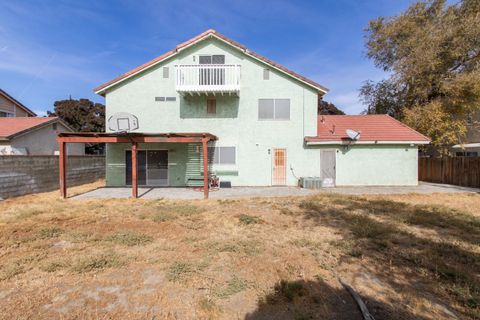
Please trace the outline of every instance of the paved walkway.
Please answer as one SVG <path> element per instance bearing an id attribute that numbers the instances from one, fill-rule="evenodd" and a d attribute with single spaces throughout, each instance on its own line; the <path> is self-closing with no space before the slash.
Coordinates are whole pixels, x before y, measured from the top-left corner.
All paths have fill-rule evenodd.
<path id="1" fill-rule="evenodd" d="M 210 198 L 216 199 L 250 197 L 273 197 L 296 196 L 302 196 L 314 194 L 319 192 L 324 193 L 329 193 L 352 194 L 358 195 L 365 194 L 381 194 L 436 193 L 457 193 L 461 192 L 480 193 L 480 189 L 463 187 L 451 185 L 427 183 L 422 182 L 417 186 L 373 186 L 351 187 L 324 188 L 317 190 L 312 190 L 293 187 L 237 187 L 226 189 L 222 189 L 210 193 Z M 177 199 L 203 199 L 203 192 L 187 188 L 139 188 L 139 197 L 146 199 L 156 199 L 160 198 Z M 131 197 L 131 188 L 118 187 L 104 188 L 99 188 L 89 192 L 72 197 L 72 199 L 88 199 L 111 198 L 127 198 Z"/>

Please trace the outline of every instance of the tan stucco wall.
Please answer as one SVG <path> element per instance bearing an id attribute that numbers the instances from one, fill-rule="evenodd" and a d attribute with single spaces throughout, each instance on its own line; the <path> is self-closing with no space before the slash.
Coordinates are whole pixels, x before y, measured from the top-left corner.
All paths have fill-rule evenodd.
<path id="1" fill-rule="evenodd" d="M 4 97 L 5 96 L 0 95 L 0 111 L 5 111 L 9 112 L 14 113 L 16 117 L 25 117 L 29 115 L 22 109 L 18 107 L 12 102 Z"/>
<path id="2" fill-rule="evenodd" d="M 50 124 L 41 128 L 13 138 L 10 143 L 13 148 L 26 148 L 29 155 L 54 155 L 54 151 L 58 151 L 58 144 L 56 140 L 57 133 L 62 132 L 66 132 L 70 131 L 66 127 L 59 123 L 57 125 L 57 130 L 53 130 L 53 124 Z M 83 143 L 76 143 L 74 144 L 67 144 L 67 151 L 69 155 L 84 155 L 85 147 Z"/>

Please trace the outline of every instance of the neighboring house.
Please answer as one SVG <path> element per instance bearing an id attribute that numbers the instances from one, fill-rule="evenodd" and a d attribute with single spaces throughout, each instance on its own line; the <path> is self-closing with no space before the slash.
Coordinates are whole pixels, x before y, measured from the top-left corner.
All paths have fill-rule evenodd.
<path id="1" fill-rule="evenodd" d="M 476 157 L 480 156 L 480 112 L 476 112 L 468 118 L 467 127 L 467 135 L 464 143 L 455 145 L 452 148 L 452 152 L 454 156 L 461 157 Z"/>
<path id="2" fill-rule="evenodd" d="M 132 113 L 138 118 L 139 133 L 210 133 L 219 138 L 209 146 L 212 153 L 210 170 L 223 181 L 228 181 L 234 186 L 297 185 L 300 177 L 321 177 L 326 182 L 338 185 L 417 185 L 417 145 L 429 143 L 428 138 L 388 116 L 322 116 L 317 113 L 318 97 L 328 92 L 325 87 L 267 59 L 213 30 L 208 30 L 153 60 L 95 89 L 96 93 L 106 97 L 106 120 L 118 113 Z M 139 185 L 156 186 L 194 186 L 202 174 L 202 149 L 198 144 L 176 143 L 149 143 L 139 145 L 138 166 Z M 131 143 L 107 144 L 106 163 L 107 186 L 123 186 L 131 184 Z M 345 129 L 361 131 L 361 138 L 354 142 L 346 136 Z"/>
<path id="3" fill-rule="evenodd" d="M 19 117 L 17 118 L 0 118 L 0 155 L 53 155 L 58 153 L 58 144 L 56 140 L 58 132 L 73 132 L 63 121 L 56 117 Z M 83 143 L 68 145 L 68 152 L 72 155 L 83 155 L 85 147 Z"/>
<path id="4" fill-rule="evenodd" d="M 0 88 L 0 118 L 7 117 L 11 118 L 12 117 L 36 117 L 37 115 L 32 111 L 21 103 L 15 99 L 6 92 Z"/>

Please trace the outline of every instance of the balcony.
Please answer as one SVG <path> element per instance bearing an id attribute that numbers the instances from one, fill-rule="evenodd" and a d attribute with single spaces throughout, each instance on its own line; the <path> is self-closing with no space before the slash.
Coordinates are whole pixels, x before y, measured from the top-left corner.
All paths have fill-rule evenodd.
<path id="1" fill-rule="evenodd" d="M 198 94 L 230 94 L 238 95 L 240 90 L 240 65 L 212 64 L 201 64 L 197 65 L 176 65 L 175 79 L 176 83 L 176 90 L 181 93 Z"/>

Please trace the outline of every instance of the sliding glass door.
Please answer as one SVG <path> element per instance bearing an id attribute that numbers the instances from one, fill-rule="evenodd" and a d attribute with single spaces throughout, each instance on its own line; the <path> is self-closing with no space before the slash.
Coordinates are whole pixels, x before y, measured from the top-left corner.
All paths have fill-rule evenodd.
<path id="1" fill-rule="evenodd" d="M 137 175 L 138 179 L 138 184 L 141 186 L 168 186 L 168 150 L 139 150 L 137 155 L 138 167 Z M 131 151 L 127 150 L 125 155 L 126 157 L 126 185 L 131 185 L 132 181 L 132 173 Z"/>

